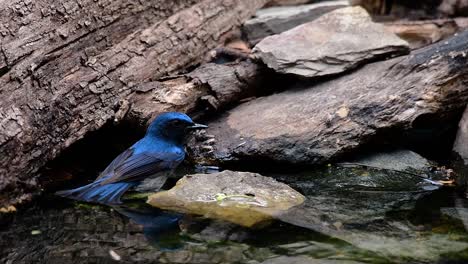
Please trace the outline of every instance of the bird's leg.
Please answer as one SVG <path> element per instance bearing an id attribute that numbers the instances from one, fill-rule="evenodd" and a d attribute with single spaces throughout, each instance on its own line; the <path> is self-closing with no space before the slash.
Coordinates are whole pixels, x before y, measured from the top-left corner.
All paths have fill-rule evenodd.
<path id="1" fill-rule="evenodd" d="M 215 136 L 207 134 L 205 130 L 200 130 L 194 132 L 187 145 L 187 153 L 189 154 L 189 158 L 193 163 L 198 164 L 213 164 L 214 158 L 214 145 L 216 141 Z"/>
<path id="2" fill-rule="evenodd" d="M 206 133 L 206 130 L 199 130 L 194 133 L 195 140 L 197 141 L 200 149 L 203 153 L 208 154 L 212 153 L 214 151 L 213 146 L 215 143 L 215 139 L 214 135 L 210 135 Z"/>
<path id="3" fill-rule="evenodd" d="M 216 166 L 212 166 L 196 165 L 195 168 L 195 172 L 197 173 L 201 173 L 208 174 L 220 172 L 220 168 Z"/>

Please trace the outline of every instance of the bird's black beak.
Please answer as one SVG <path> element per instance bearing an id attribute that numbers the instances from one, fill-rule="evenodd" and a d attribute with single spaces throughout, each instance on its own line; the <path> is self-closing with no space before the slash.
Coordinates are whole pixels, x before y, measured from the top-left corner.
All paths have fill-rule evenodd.
<path id="1" fill-rule="evenodd" d="M 203 129 L 208 128 L 208 126 L 201 124 L 194 123 L 194 124 L 188 127 L 187 128 L 191 130 L 199 129 Z"/>

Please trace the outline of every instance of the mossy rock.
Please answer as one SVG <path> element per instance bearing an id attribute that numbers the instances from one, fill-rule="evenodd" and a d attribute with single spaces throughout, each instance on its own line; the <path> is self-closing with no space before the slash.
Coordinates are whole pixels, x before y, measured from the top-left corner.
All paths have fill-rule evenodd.
<path id="1" fill-rule="evenodd" d="M 305 197 L 287 185 L 279 182 L 272 178 L 263 176 L 259 174 L 245 172 L 223 171 L 223 172 L 212 174 L 198 174 L 188 175 L 184 177 L 177 182 L 176 186 L 169 190 L 153 194 L 149 197 L 147 202 L 153 206 L 168 210 L 191 214 L 202 215 L 208 218 L 220 219 L 232 222 L 247 227 L 255 227 L 264 225 L 274 219 L 276 215 L 280 214 L 297 205 L 301 204 L 305 201 Z"/>

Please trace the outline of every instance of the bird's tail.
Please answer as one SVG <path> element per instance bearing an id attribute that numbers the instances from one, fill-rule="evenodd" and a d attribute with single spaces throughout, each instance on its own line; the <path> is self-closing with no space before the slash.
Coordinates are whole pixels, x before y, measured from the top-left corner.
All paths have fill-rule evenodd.
<path id="1" fill-rule="evenodd" d="M 101 185 L 103 179 L 99 179 L 99 180 L 84 186 L 75 189 L 67 190 L 56 192 L 56 195 L 76 200 L 99 203 L 104 204 L 121 204 L 120 197 L 131 187 L 136 184 L 129 182 L 123 182 L 113 183 Z"/>

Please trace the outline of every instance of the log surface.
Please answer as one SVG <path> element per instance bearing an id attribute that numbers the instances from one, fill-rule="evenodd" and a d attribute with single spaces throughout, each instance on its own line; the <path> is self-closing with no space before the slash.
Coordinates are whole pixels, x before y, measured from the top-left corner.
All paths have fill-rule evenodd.
<path id="1" fill-rule="evenodd" d="M 38 189 L 35 175 L 39 168 L 89 132 L 100 128 L 107 122 L 124 117 L 131 107 L 130 100 L 137 91 L 140 84 L 152 81 L 200 62 L 206 52 L 216 47 L 228 34 L 268 1 L 214 0 L 194 1 L 188 0 L 168 1 L 86 0 L 72 1 L 42 0 L 38 1 L 19 0 L 15 1 L 0 1 L 0 194 L 0 205 L 14 204 L 30 198 L 30 193 Z"/>

